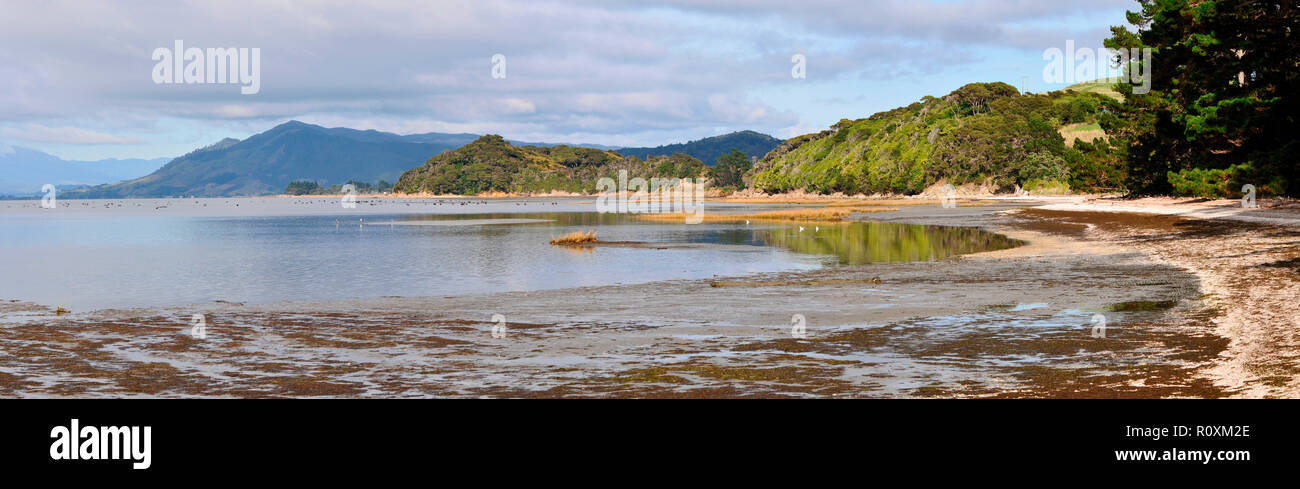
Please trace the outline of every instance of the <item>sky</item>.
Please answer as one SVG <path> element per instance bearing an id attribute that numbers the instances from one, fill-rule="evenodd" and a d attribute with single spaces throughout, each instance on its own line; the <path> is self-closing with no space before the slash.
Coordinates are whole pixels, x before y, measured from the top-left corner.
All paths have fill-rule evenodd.
<path id="1" fill-rule="evenodd" d="M 29 147 L 70 159 L 175 157 L 227 137 L 244 138 L 289 120 L 405 134 L 431 132 L 497 133 L 514 140 L 652 147 L 749 129 L 784 138 L 822 130 L 843 118 L 862 118 L 930 96 L 942 96 L 967 83 L 1001 81 L 1036 92 L 1064 88 L 1067 84 L 1044 82 L 1044 50 L 1074 44 L 1099 49 L 1111 26 L 1124 23 L 1124 11 L 1138 9 L 1133 0 L 880 0 L 718 0 L 639 2 L 613 0 L 337 1 L 6 1 L 0 16 L 0 152 L 7 145 Z M 187 48 L 257 48 L 261 55 L 257 94 L 243 94 L 238 83 L 158 83 L 158 48 L 172 50 L 177 39 Z M 794 55 L 803 55 L 803 78 L 795 77 Z"/>

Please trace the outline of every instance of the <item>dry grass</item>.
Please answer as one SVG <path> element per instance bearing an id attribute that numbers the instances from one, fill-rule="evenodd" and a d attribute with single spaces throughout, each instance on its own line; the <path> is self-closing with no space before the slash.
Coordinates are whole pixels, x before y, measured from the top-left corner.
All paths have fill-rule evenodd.
<path id="1" fill-rule="evenodd" d="M 1080 123 L 1078 124 L 1073 124 L 1062 127 L 1059 131 L 1068 147 L 1073 147 L 1075 141 L 1080 140 L 1090 142 L 1097 138 L 1108 139 L 1106 134 L 1097 123 L 1087 124 Z"/>
<path id="2" fill-rule="evenodd" d="M 735 214 L 706 214 L 702 216 L 704 221 L 713 222 L 734 222 L 754 220 L 760 221 L 835 222 L 843 220 L 853 213 L 869 213 L 897 211 L 897 208 L 876 207 L 866 208 L 858 208 L 814 208 L 781 210 L 755 213 Z M 662 213 L 660 214 L 643 214 L 638 217 L 643 219 L 659 221 L 670 221 L 681 220 L 694 214 L 674 213 Z"/>
<path id="3" fill-rule="evenodd" d="M 710 199 L 723 202 L 737 204 L 827 204 L 850 205 L 871 205 L 862 198 L 808 197 L 810 196 L 790 196 L 775 194 L 765 197 L 729 197 L 718 199 Z"/>
<path id="4" fill-rule="evenodd" d="M 592 243 L 596 242 L 597 234 L 593 229 L 586 231 L 577 231 L 566 234 L 559 237 L 552 237 L 550 241 L 551 245 L 576 245 Z"/>
<path id="5" fill-rule="evenodd" d="M 1091 82 L 1083 82 L 1067 87 L 1066 90 L 1073 90 L 1081 92 L 1089 92 L 1098 93 L 1115 99 L 1121 102 L 1124 102 L 1124 96 L 1113 89 L 1114 83 L 1093 81 Z"/>

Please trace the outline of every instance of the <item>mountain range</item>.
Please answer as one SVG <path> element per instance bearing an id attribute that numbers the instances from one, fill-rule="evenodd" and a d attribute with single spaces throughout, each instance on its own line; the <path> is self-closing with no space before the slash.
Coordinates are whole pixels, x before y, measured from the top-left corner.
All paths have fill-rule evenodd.
<path id="1" fill-rule="evenodd" d="M 56 156 L 33 149 L 15 146 L 0 145 L 0 191 L 0 195 L 36 195 L 45 184 L 52 184 L 59 188 L 93 185 L 116 182 L 153 172 L 168 162 L 171 158 L 139 159 L 107 159 L 95 161 L 64 160 Z"/>
<path id="2" fill-rule="evenodd" d="M 461 146 L 476 139 L 476 135 L 439 133 L 400 135 L 371 130 L 366 131 L 343 128 L 327 128 L 295 121 L 290 121 L 243 140 L 227 139 L 177 158 L 151 174 L 119 183 L 63 192 L 62 196 L 73 198 L 110 198 L 176 196 L 199 196 L 203 197 L 268 195 L 282 192 L 290 181 L 309 180 L 326 182 L 396 180 L 403 172 L 439 152 Z"/>
<path id="3" fill-rule="evenodd" d="M 432 157 L 478 140 L 480 135 L 439 133 L 401 135 L 373 130 L 322 127 L 297 121 L 290 121 L 243 140 L 227 139 L 174 159 L 152 173 L 142 172 L 131 175 L 133 179 L 86 188 L 61 191 L 60 198 L 106 198 L 188 196 L 212 197 L 269 195 L 283 193 L 290 182 L 307 180 L 327 185 L 350 181 L 375 182 L 395 182 L 408 170 L 418 167 Z M 710 164 L 732 147 L 758 157 L 780 144 L 781 140 L 751 131 L 743 131 L 687 143 L 648 148 L 617 149 L 618 154 L 646 159 L 654 155 L 688 154 Z M 502 140 L 513 145 L 540 148 L 566 147 L 610 151 L 613 147 L 597 145 L 564 145 L 552 143 L 532 143 Z M 119 178 L 86 183 L 113 182 Z"/>

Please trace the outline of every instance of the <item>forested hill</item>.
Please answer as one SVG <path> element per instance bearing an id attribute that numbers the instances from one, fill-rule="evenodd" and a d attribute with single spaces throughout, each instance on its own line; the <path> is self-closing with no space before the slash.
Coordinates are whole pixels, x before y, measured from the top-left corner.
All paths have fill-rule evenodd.
<path id="1" fill-rule="evenodd" d="M 545 193 L 553 191 L 593 193 L 598 179 L 603 176 L 616 177 L 619 170 L 627 170 L 631 177 L 691 178 L 701 176 L 707 168 L 700 161 L 688 155 L 653 156 L 646 160 L 633 156 L 624 156 L 617 152 L 593 148 L 559 145 L 551 147 L 537 146 L 515 146 L 500 136 L 489 134 L 454 150 L 446 151 L 430 158 L 421 166 L 406 171 L 395 185 L 395 191 L 402 193 L 424 193 L 473 195 L 486 192 Z"/>
<path id="2" fill-rule="evenodd" d="M 914 194 L 937 182 L 964 183 L 990 183 L 1002 189 L 1020 187 L 1061 189 L 1066 185 L 1075 190 L 1113 190 L 1122 187 L 1125 177 L 1121 156 L 1100 131 L 1089 140 L 1066 142 L 1061 130 L 1092 126 L 1104 129 L 1116 123 L 1113 113 L 1120 101 L 1098 93 L 1067 91 L 1038 94 L 1021 94 L 1007 83 L 970 83 L 941 98 L 927 97 L 910 105 L 856 120 L 845 119 L 823 132 L 791 138 L 766 155 L 748 176 L 752 186 L 761 191 L 780 192 L 800 189 L 823 193 L 842 192 L 850 194 L 895 193 Z"/>
<path id="3" fill-rule="evenodd" d="M 617 150 L 620 155 L 635 156 L 644 160 L 652 156 L 667 156 L 679 153 L 689 155 L 708 165 L 714 165 L 719 158 L 734 148 L 748 156 L 761 157 L 782 143 L 780 139 L 753 131 L 745 130 L 683 143 L 672 144 L 650 148 L 621 148 Z"/>

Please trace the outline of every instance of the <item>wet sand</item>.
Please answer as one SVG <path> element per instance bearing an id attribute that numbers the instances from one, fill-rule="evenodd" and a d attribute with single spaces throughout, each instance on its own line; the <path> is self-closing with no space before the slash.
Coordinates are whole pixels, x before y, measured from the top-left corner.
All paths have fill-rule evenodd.
<path id="1" fill-rule="evenodd" d="M 1297 376 L 1292 308 L 1262 316 L 1240 300 L 1266 304 L 1295 287 L 1295 228 L 1171 217 L 1164 221 L 1122 213 L 1032 209 L 1043 201 L 994 201 L 964 207 L 910 206 L 857 218 L 911 223 L 977 226 L 1029 242 L 1027 246 L 933 262 L 831 267 L 819 271 L 514 293 L 257 305 L 217 303 L 163 309 L 104 311 L 58 315 L 42 305 L 0 302 L 0 395 L 22 397 L 269 397 L 292 396 L 393 397 L 1151 397 L 1293 396 Z M 1224 277 L 1258 276 L 1251 286 L 1214 282 L 1215 272 Z M 206 340 L 190 335 L 193 314 L 205 315 Z M 1091 316 L 1101 313 L 1107 322 L 1105 338 L 1092 335 Z M 804 317 L 807 338 L 792 337 L 792 320 Z M 495 314 L 504 318 L 505 334 L 493 336 Z"/>
<path id="2" fill-rule="evenodd" d="M 1148 213 L 1118 213 L 1107 203 L 1065 207 L 1065 211 L 1033 210 L 1034 217 L 1049 216 L 1088 226 L 1090 238 L 1138 250 L 1158 262 L 1189 270 L 1198 277 L 1203 296 L 1203 306 L 1210 314 L 1215 334 L 1230 341 L 1227 348 L 1203 374 L 1237 396 L 1256 398 L 1300 398 L 1300 311 L 1295 304 L 1300 295 L 1300 212 L 1280 206 L 1243 210 L 1237 201 L 1183 203 L 1139 202 Z"/>

